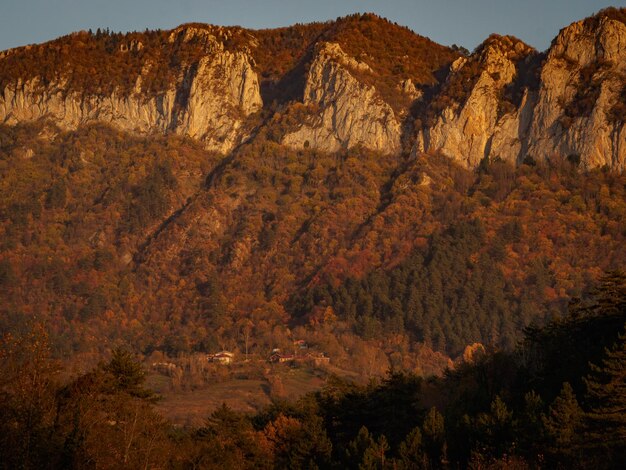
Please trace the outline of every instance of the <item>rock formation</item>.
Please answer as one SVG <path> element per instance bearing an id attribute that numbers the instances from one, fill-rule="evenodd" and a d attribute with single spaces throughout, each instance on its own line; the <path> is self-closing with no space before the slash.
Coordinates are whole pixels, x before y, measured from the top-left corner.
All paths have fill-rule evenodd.
<path id="1" fill-rule="evenodd" d="M 521 42 L 513 44 L 508 37 L 489 42 L 468 59 L 462 58 L 452 64 L 448 81 L 455 79 L 472 60 L 479 63 L 478 76 L 466 100 L 452 104 L 437 114 L 431 123 L 417 132 L 415 151 L 439 151 L 470 168 L 475 168 L 483 158 L 493 159 L 498 158 L 518 163 L 529 157 L 535 160 L 555 158 L 568 158 L 586 168 L 606 166 L 619 170 L 626 169 L 626 133 L 622 116 L 617 116 L 613 108 L 623 100 L 626 81 L 626 24 L 606 17 L 596 17 L 574 23 L 561 31 L 548 51 L 540 70 L 538 87 L 534 89 L 521 83 L 520 66 L 532 59 L 533 53 L 525 49 Z M 505 87 L 521 88 L 522 100 L 511 110 L 503 106 Z M 511 53 L 520 53 L 524 59 L 510 60 Z"/>
<path id="2" fill-rule="evenodd" d="M 91 121 L 106 122 L 124 130 L 143 133 L 169 131 L 195 138 L 202 141 L 208 149 L 226 153 L 241 141 L 243 119 L 262 107 L 258 78 L 252 67 L 249 55 L 245 52 L 226 52 L 221 43 L 205 32 L 203 37 L 207 54 L 197 63 L 186 65 L 169 88 L 151 97 L 142 88 L 143 78 L 153 64 L 147 62 L 131 93 L 117 91 L 107 95 L 86 95 L 82 92 L 68 89 L 67 79 L 60 79 L 43 87 L 37 78 L 8 85 L 0 92 L 0 122 L 11 124 L 43 118 L 51 119 L 61 128 L 72 129 Z M 188 41 L 198 36 L 200 30 L 185 28 L 173 31 L 170 41 Z"/>
<path id="3" fill-rule="evenodd" d="M 451 65 L 451 73 L 448 80 L 476 80 L 468 96 L 464 102 L 452 104 L 435 117 L 431 125 L 417 135 L 417 151 L 436 150 L 463 163 L 466 167 L 475 167 L 485 158 L 498 157 L 516 162 L 522 150 L 522 144 L 529 125 L 528 97 L 525 96 L 519 109 L 512 113 L 501 114 L 501 102 L 504 89 L 512 83 L 517 73 L 517 63 L 529 56 L 531 49 L 520 41 L 516 41 L 511 38 L 494 36 L 485 42 L 474 55 L 468 59 L 460 58 Z M 478 67 L 478 76 L 460 76 L 472 62 Z"/>
<path id="4" fill-rule="evenodd" d="M 319 111 L 309 121 L 302 124 L 298 130 L 288 134 L 283 138 L 282 143 L 292 147 L 301 148 L 308 145 L 312 148 L 330 152 L 357 146 L 386 153 L 397 153 L 400 148 L 401 127 L 391 107 L 380 98 L 374 87 L 361 83 L 352 75 L 351 71 L 367 71 L 370 67 L 346 55 L 337 43 L 322 43 L 318 48 L 315 59 L 308 72 L 304 97 L 304 103 Z"/>
<path id="5" fill-rule="evenodd" d="M 544 158 L 556 155 L 565 157 L 574 156 L 586 168 L 606 166 L 619 170 L 626 170 L 626 134 L 623 121 L 612 116 L 612 107 L 622 99 L 621 93 L 626 83 L 626 27 L 624 23 L 607 18 L 599 18 L 577 22 L 562 30 L 553 43 L 541 72 L 541 82 L 528 141 L 528 153 L 535 158 Z"/>
<path id="6" fill-rule="evenodd" d="M 330 152 L 358 146 L 390 155 L 413 146 L 413 154 L 439 152 L 469 168 L 475 168 L 485 159 L 519 163 L 530 157 L 534 160 L 566 158 L 584 168 L 608 166 L 617 170 L 626 170 L 626 28 L 623 11 L 606 11 L 561 30 L 546 53 L 542 55 L 514 37 L 493 35 L 467 58 L 447 48 L 447 58 L 434 65 L 404 69 L 414 57 L 428 57 L 396 51 L 381 55 L 382 44 L 375 44 L 378 62 L 366 51 L 321 34 L 315 37 L 306 55 L 295 57 L 290 69 L 259 51 L 262 36 L 250 30 L 205 26 L 182 26 L 161 37 L 155 47 L 148 36 L 135 35 L 116 43 L 115 53 L 128 57 L 169 46 L 177 60 L 166 59 L 157 64 L 149 53 L 134 70 L 128 87 L 104 93 L 90 92 L 71 86 L 72 70 L 56 71 L 56 78 L 44 80 L 33 65 L 27 78 L 21 78 L 20 72 L 0 74 L 4 89 L 0 89 L 0 122 L 11 124 L 45 118 L 53 120 L 60 128 L 72 129 L 91 121 L 102 121 L 134 133 L 172 132 L 198 139 L 209 149 L 227 153 L 251 134 L 251 126 L 264 123 L 247 118 L 263 108 L 259 75 L 280 93 L 279 87 L 304 84 L 301 100 L 292 101 L 295 94 L 269 105 L 263 116 L 285 125 L 274 135 L 282 144 L 295 148 L 307 147 Z M 156 92 L 145 83 L 159 70 L 169 67 L 169 81 Z M 43 53 L 35 45 L 18 49 L 30 60 Z M 0 66 L 15 57 L 16 50 L 0 52 Z M 294 111 L 297 119 L 280 121 L 283 110 Z M 443 66 L 449 70 L 446 77 L 434 73 Z M 254 62 L 254 56 L 266 61 L 265 69 Z M 280 44 L 280 34 L 270 44 Z M 281 51 L 287 57 L 296 50 Z"/>

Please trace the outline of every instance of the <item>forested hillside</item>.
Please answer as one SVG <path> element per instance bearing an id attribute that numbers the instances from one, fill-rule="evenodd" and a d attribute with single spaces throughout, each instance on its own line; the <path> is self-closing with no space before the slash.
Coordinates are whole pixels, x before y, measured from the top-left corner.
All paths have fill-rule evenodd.
<path id="1" fill-rule="evenodd" d="M 155 412 L 154 403 L 158 398 L 145 387 L 143 368 L 127 350 L 115 350 L 110 360 L 60 386 L 59 364 L 52 360 L 44 330 L 36 329 L 22 335 L 4 337 L 0 347 L 2 378 L 0 385 L 0 468 L 81 468 L 94 465 L 110 468 L 160 467 L 165 468 L 362 468 L 374 469 L 417 468 L 620 468 L 626 456 L 626 436 L 624 375 L 626 370 L 626 276 L 619 271 L 605 275 L 585 302 L 572 304 L 566 316 L 543 327 L 528 329 L 521 344 L 514 351 L 482 351 L 442 377 L 426 379 L 410 373 L 390 372 L 384 379 L 361 386 L 335 378 L 329 379 L 323 389 L 294 402 L 277 400 L 255 415 L 247 415 L 223 406 L 208 414 L 201 427 L 175 428 Z"/>
<path id="2" fill-rule="evenodd" d="M 625 176 L 603 171 L 581 173 L 570 163 L 513 166 L 497 161 L 473 173 L 439 156 L 384 158 L 368 151 L 350 151 L 333 156 L 309 150 L 290 151 L 260 137 L 223 161 L 190 141 L 176 137 L 149 139 L 128 136 L 103 126 L 90 126 L 75 132 L 62 132 L 47 124 L 2 129 L 2 241 L 3 331 L 9 331 L 32 318 L 47 322 L 59 353 L 106 351 L 115 344 L 130 344 L 144 354 L 158 349 L 175 357 L 179 352 L 243 349 L 242 323 L 252 322 L 252 353 L 264 356 L 272 347 L 287 346 L 299 334 L 318 344 L 340 364 L 350 364 L 343 338 L 351 334 L 383 352 L 381 370 L 389 365 L 383 357 L 410 357 L 418 343 L 455 357 L 474 342 L 512 349 L 524 326 L 560 316 L 571 299 L 581 297 L 602 272 L 624 265 Z"/>
<path id="3" fill-rule="evenodd" d="M 548 50 L 540 53 L 513 36 L 492 35 L 473 51 L 443 46 L 373 14 L 357 14 L 331 21 L 260 31 L 192 23 L 167 31 L 74 33 L 49 42 L 0 52 L 0 468 L 617 468 L 624 459 L 624 350 L 626 239 L 626 31 L 626 10 L 611 8 L 561 29 Z"/>

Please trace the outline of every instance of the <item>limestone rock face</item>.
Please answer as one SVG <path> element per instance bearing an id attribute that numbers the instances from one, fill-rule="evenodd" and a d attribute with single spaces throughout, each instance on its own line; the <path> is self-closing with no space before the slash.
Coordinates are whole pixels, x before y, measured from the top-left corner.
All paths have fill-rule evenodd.
<path id="1" fill-rule="evenodd" d="M 577 22 L 562 30 L 548 51 L 540 70 L 538 87 L 523 90 L 521 102 L 515 108 L 503 107 L 503 95 L 507 87 L 524 86 L 517 82 L 522 62 L 511 60 L 511 54 L 527 54 L 522 43 L 513 44 L 502 39 L 487 45 L 470 58 L 460 58 L 451 65 L 449 80 L 451 80 L 473 61 L 479 60 L 478 76 L 466 100 L 444 108 L 430 124 L 417 131 L 414 152 L 438 151 L 470 168 L 475 168 L 483 158 L 493 159 L 498 158 L 517 163 L 528 157 L 538 160 L 574 157 L 584 169 L 605 166 L 621 171 L 626 168 L 626 133 L 623 120 L 614 116 L 613 107 L 623 99 L 626 86 L 626 24 L 604 17 Z"/>
<path id="2" fill-rule="evenodd" d="M 176 89 L 169 90 L 157 97 L 147 99 L 140 95 L 123 96 L 115 92 L 107 96 L 84 96 L 77 92 L 68 92 L 64 81 L 52 83 L 44 87 L 40 86 L 38 78 L 24 82 L 19 81 L 14 85 L 7 86 L 0 95 L 0 121 L 11 124 L 45 118 L 49 118 L 62 128 L 73 129 L 84 123 L 95 120 L 108 122 L 124 130 L 146 132 L 154 129 L 165 130 L 171 121 Z"/>
<path id="3" fill-rule="evenodd" d="M 201 59 L 194 74 L 189 79 L 190 84 L 188 101 L 173 129 L 177 132 L 205 142 L 209 148 L 225 153 L 232 149 L 241 140 L 243 120 L 240 115 L 247 116 L 261 109 L 262 103 L 257 75 L 252 68 L 246 54 L 240 52 L 234 53 L 222 52 L 212 57 L 205 57 Z"/>
<path id="4" fill-rule="evenodd" d="M 127 131 L 139 133 L 174 133 L 195 138 L 211 150 L 227 154 L 248 137 L 260 120 L 248 118 L 263 108 L 257 68 L 263 75 L 268 96 L 281 95 L 264 113 L 271 132 L 282 144 L 299 149 L 306 147 L 332 152 L 357 146 L 385 154 L 396 154 L 412 146 L 412 153 L 439 152 L 469 168 L 476 168 L 484 159 L 519 163 L 529 157 L 535 160 L 566 158 L 584 168 L 608 166 L 618 171 L 626 170 L 626 25 L 617 15 L 601 14 L 572 24 L 560 32 L 547 52 L 541 55 L 514 37 L 492 35 L 472 55 L 459 57 L 450 64 L 446 80 L 440 83 L 439 64 L 430 81 L 425 81 L 413 70 L 411 77 L 393 70 L 410 56 L 391 53 L 384 56 L 386 71 L 370 60 L 368 65 L 357 58 L 373 56 L 364 51 L 353 58 L 328 37 L 314 46 L 312 63 L 304 74 L 299 76 L 310 51 L 298 58 L 298 66 L 284 71 L 256 49 L 269 46 L 251 31 L 194 24 L 182 26 L 162 36 L 158 45 L 132 37 L 116 45 L 115 53 L 138 59 L 129 70 L 137 77 L 133 86 L 95 95 L 72 86 L 72 69 L 41 78 L 19 79 L 21 72 L 7 73 L 0 90 L 0 123 L 13 124 L 47 118 L 63 129 L 74 129 L 88 122 L 105 122 Z M 0 70 L 10 71 L 18 49 L 0 52 Z M 163 77 L 163 67 L 170 63 L 179 64 L 166 72 L 170 83 L 154 93 L 148 85 Z M 303 80 L 305 86 L 301 102 L 293 102 L 293 93 Z M 140 52 L 153 48 L 173 55 L 167 57 Z M 271 122 L 278 122 L 277 133 L 271 127 Z M 255 64 L 250 47 L 261 64 Z M 31 45 L 18 50 L 30 52 Z"/>
<path id="5" fill-rule="evenodd" d="M 577 22 L 562 30 L 553 43 L 541 73 L 541 82 L 528 141 L 528 153 L 536 159 L 549 158 L 555 156 L 575 156 L 579 158 L 582 166 L 588 168 L 607 166 L 619 170 L 626 169 L 626 134 L 623 121 L 611 119 L 611 108 L 622 99 L 620 95 L 626 83 L 626 26 L 619 21 L 603 18 L 598 20 L 599 26 L 586 21 Z"/>
<path id="6" fill-rule="evenodd" d="M 442 113 L 434 119 L 434 123 L 419 134 L 417 140 L 418 151 L 437 150 L 471 168 L 476 167 L 485 157 L 490 158 L 498 157 L 516 162 L 523 149 L 522 143 L 528 130 L 530 122 L 529 106 L 532 106 L 532 97 L 525 95 L 521 107 L 514 112 L 501 113 L 501 96 L 505 87 L 513 81 L 517 72 L 515 57 L 529 53 L 531 49 L 520 42 L 515 43 L 506 36 L 488 41 L 472 60 L 478 62 L 479 75 L 464 103 L 456 103 L 444 109 Z M 464 67 L 469 67 L 468 59 L 460 58 L 451 65 L 449 81 L 455 79 L 455 75 L 461 73 Z"/>
<path id="7" fill-rule="evenodd" d="M 283 138 L 282 143 L 291 147 L 300 148 L 304 146 L 330 152 L 359 145 L 365 148 L 389 154 L 398 152 L 400 148 L 401 128 L 392 108 L 380 98 L 374 87 L 359 82 L 350 71 L 367 71 L 370 67 L 346 55 L 337 43 L 322 43 L 317 49 L 315 59 L 308 73 L 304 95 L 304 103 L 317 110 L 314 116 L 304 123 L 294 132 L 288 134 Z"/>
<path id="8" fill-rule="evenodd" d="M 201 58 L 199 62 L 185 67 L 171 87 L 155 96 L 147 96 L 142 87 L 143 77 L 152 65 L 146 62 L 141 75 L 137 79 L 134 89 L 129 93 L 114 92 L 103 96 L 86 95 L 80 92 L 69 90 L 65 79 L 43 86 L 37 79 L 11 84 L 0 91 L 0 122 L 10 124 L 47 118 L 52 120 L 61 128 L 72 129 L 91 121 L 107 122 L 123 130 L 142 133 L 157 132 L 172 132 L 192 137 L 202 141 L 208 149 L 226 153 L 241 141 L 243 120 L 262 107 L 258 77 L 252 68 L 250 56 L 244 51 L 232 52 L 224 51 L 222 44 L 206 32 L 190 31 L 195 28 L 187 28 L 172 32 L 170 41 L 188 41 L 202 34 L 207 55 Z"/>

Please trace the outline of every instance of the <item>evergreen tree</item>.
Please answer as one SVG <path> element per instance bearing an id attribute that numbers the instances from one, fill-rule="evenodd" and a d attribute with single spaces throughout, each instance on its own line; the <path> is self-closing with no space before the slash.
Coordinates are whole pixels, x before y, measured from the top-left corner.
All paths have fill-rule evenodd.
<path id="1" fill-rule="evenodd" d="M 425 467 L 424 459 L 424 455 L 422 447 L 422 434 L 418 426 L 411 431 L 400 445 L 399 450 L 399 456 L 398 467 L 404 469 L 415 469 Z"/>
<path id="2" fill-rule="evenodd" d="M 364 426 L 362 426 L 354 440 L 349 443 L 346 450 L 347 461 L 351 469 L 352 468 L 359 468 L 364 459 L 366 453 L 371 447 L 375 446 L 375 442 L 368 429 Z"/>
<path id="3" fill-rule="evenodd" d="M 553 454 L 566 456 L 574 453 L 576 446 L 576 440 L 580 426 L 582 422 L 583 413 L 578 403 L 571 385 L 567 382 L 564 382 L 560 393 L 549 408 L 548 415 L 543 418 L 543 422 L 550 442 L 550 449 Z"/>
<path id="4" fill-rule="evenodd" d="M 585 416 L 586 432 L 586 441 L 589 446 L 598 450 L 607 451 L 612 459 L 617 462 L 626 462 L 626 334 L 621 334 L 617 342 L 611 350 L 606 350 L 606 355 L 600 366 L 591 365 L 592 372 L 584 381 L 587 388 L 587 399 L 590 409 Z"/>
<path id="5" fill-rule="evenodd" d="M 543 399 L 533 390 L 525 394 L 524 399 L 524 407 L 517 425 L 517 438 L 520 450 L 529 456 L 534 457 L 539 453 L 537 449 L 541 445 L 544 432 L 542 416 L 543 417 L 542 410 L 544 406 Z"/>
<path id="6" fill-rule="evenodd" d="M 359 470 L 376 470 L 385 468 L 386 453 L 390 448 L 386 436 L 382 435 L 376 441 L 365 450 L 362 462 L 359 466 Z"/>
<path id="7" fill-rule="evenodd" d="M 490 412 L 481 414 L 478 419 L 478 427 L 486 448 L 488 448 L 494 457 L 499 457 L 508 452 L 511 446 L 513 440 L 512 419 L 512 413 L 502 399 L 497 394 L 490 406 Z"/>
<path id="8" fill-rule="evenodd" d="M 445 429 L 443 416 L 440 414 L 434 406 L 428 412 L 424 420 L 423 426 L 424 446 L 427 453 L 433 466 L 439 466 L 441 462 L 445 457 Z"/>
<path id="9" fill-rule="evenodd" d="M 150 391 L 142 387 L 145 380 L 145 373 L 141 364 L 133 356 L 130 352 L 121 348 L 117 348 L 113 352 L 111 360 L 101 368 L 107 374 L 107 378 L 111 388 L 115 391 L 121 391 L 140 398 L 149 398 L 154 394 Z"/>

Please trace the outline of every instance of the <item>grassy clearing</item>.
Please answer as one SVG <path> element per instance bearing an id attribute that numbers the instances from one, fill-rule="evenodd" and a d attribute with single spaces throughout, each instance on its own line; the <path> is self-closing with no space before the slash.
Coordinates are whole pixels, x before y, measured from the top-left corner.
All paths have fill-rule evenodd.
<path id="1" fill-rule="evenodd" d="M 148 385 L 162 396 L 162 400 L 158 403 L 157 407 L 163 416 L 180 426 L 200 426 L 211 412 L 224 403 L 232 409 L 248 413 L 254 413 L 270 403 L 273 398 L 281 398 L 296 399 L 305 394 L 319 390 L 325 385 L 328 372 L 319 369 L 303 368 L 294 368 L 282 365 L 271 368 L 264 378 L 238 378 L 234 376 L 201 387 L 184 390 L 173 389 L 170 377 L 158 374 L 150 374 L 147 379 Z"/>

